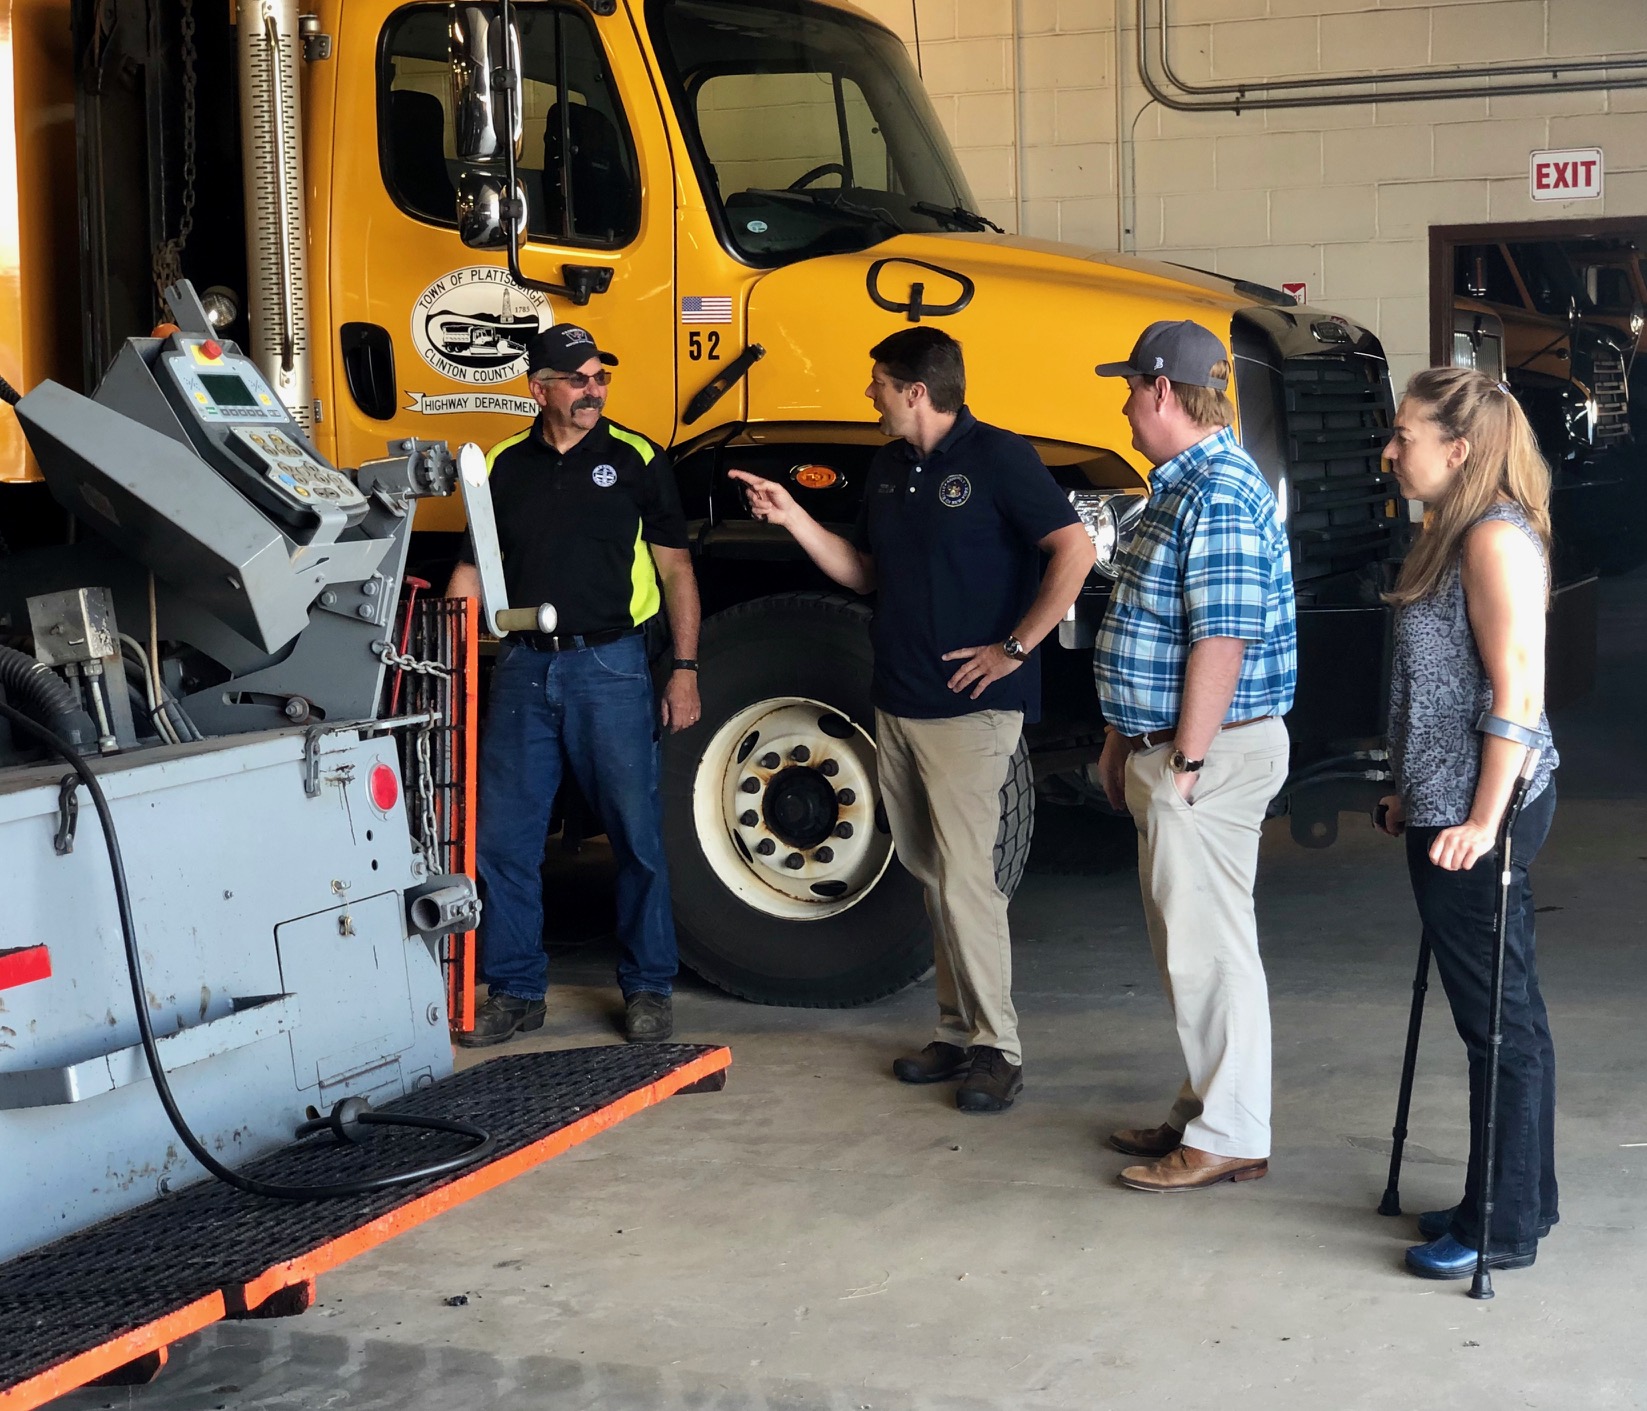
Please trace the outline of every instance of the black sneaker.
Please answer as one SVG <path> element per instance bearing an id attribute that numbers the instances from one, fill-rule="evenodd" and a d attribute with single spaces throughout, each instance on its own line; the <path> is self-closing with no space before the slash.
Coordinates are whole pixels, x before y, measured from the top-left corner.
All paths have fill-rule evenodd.
<path id="1" fill-rule="evenodd" d="M 505 1042 L 519 1032 L 536 1031 L 544 1026 L 547 1006 L 543 1000 L 527 1000 L 500 992 L 492 992 L 476 1010 L 474 1029 L 458 1035 L 458 1044 L 467 1047 L 483 1047 Z"/>
<path id="2" fill-rule="evenodd" d="M 1023 1089 L 1022 1067 L 1009 1061 L 998 1049 L 980 1045 L 969 1049 L 969 1069 L 956 1094 L 956 1105 L 962 1112 L 989 1113 L 1002 1111 L 1009 1107 Z"/>
<path id="3" fill-rule="evenodd" d="M 673 1032 L 672 1000 L 669 995 L 643 991 L 631 995 L 626 1001 L 625 1030 L 627 1040 L 631 1042 L 661 1042 L 669 1039 Z"/>
<path id="4" fill-rule="evenodd" d="M 968 1067 L 968 1049 L 940 1041 L 929 1042 L 919 1053 L 902 1056 L 894 1060 L 892 1067 L 893 1074 L 901 1082 L 913 1084 L 935 1083 L 960 1076 Z"/>

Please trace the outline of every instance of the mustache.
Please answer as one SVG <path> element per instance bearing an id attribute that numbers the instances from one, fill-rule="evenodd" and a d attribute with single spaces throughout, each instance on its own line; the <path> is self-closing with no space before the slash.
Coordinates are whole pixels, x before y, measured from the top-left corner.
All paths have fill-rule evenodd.
<path id="1" fill-rule="evenodd" d="M 600 411 L 604 408 L 604 398 L 588 395 L 579 397 L 570 407 L 573 412 L 587 409 Z"/>

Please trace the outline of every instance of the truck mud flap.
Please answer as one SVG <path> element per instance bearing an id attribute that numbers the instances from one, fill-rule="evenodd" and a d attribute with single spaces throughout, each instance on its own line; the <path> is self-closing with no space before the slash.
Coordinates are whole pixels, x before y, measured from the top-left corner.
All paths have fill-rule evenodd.
<path id="1" fill-rule="evenodd" d="M 599 1047 L 508 1055 L 486 1061 L 390 1104 L 383 1111 L 454 1117 L 477 1124 L 499 1138 L 494 1156 L 457 1174 L 357 1197 L 296 1203 L 260 1199 L 208 1179 L 0 1265 L 0 1411 L 28 1411 L 80 1386 L 146 1382 L 163 1367 L 168 1344 L 223 1318 L 279 1316 L 308 1308 L 317 1276 L 446 1210 L 493 1188 L 677 1092 L 721 1088 L 732 1055 L 726 1047 L 670 1044 Z M 247 1163 L 245 1173 L 269 1181 L 318 1184 L 364 1178 L 434 1160 L 454 1139 L 428 1131 L 374 1127 L 361 1146 L 311 1140 Z"/>

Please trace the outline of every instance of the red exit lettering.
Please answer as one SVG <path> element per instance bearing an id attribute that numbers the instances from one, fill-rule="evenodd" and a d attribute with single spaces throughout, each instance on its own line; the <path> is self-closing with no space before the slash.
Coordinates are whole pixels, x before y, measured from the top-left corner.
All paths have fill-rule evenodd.
<path id="1" fill-rule="evenodd" d="M 1552 153 L 1536 153 L 1532 154 L 1531 175 L 1532 193 L 1535 199 L 1574 200 L 1600 196 L 1603 164 L 1599 152 L 1579 150 L 1574 152 Z"/>

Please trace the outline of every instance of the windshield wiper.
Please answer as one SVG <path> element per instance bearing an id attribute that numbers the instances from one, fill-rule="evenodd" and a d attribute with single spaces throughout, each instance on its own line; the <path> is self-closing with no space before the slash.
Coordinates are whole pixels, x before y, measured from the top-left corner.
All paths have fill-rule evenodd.
<path id="1" fill-rule="evenodd" d="M 910 210 L 938 219 L 955 222 L 959 229 L 972 232 L 981 232 L 987 229 L 999 233 L 1005 233 L 1003 228 L 988 218 L 960 206 L 946 207 L 930 202 L 920 201 L 911 203 Z"/>
<path id="2" fill-rule="evenodd" d="M 841 194 L 832 191 L 786 190 L 783 194 L 801 197 L 824 209 L 840 211 L 874 220 L 897 230 L 901 228 L 891 211 L 881 207 L 871 207 L 848 200 Z"/>

